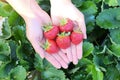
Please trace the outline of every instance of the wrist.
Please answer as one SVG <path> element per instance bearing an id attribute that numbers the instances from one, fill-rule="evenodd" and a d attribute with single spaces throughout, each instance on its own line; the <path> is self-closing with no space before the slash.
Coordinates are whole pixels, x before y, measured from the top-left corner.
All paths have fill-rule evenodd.
<path id="1" fill-rule="evenodd" d="M 56 6 L 63 5 L 67 5 L 72 3 L 71 0 L 56 0 L 58 1 L 54 0 L 50 0 L 51 6 Z"/>
<path id="2" fill-rule="evenodd" d="M 14 9 L 19 15 L 26 19 L 27 18 L 34 18 L 36 16 L 36 12 L 37 10 L 41 11 L 43 10 L 39 7 L 38 9 L 38 5 L 36 1 L 34 0 L 16 0 L 18 1 L 12 0 L 6 0 Z"/>

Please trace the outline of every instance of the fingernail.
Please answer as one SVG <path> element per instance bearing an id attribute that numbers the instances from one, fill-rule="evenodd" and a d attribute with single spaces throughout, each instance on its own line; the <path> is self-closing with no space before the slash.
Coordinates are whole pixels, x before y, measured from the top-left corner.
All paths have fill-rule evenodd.
<path id="1" fill-rule="evenodd" d="M 42 59 L 44 59 L 44 56 L 41 56 Z"/>
<path id="2" fill-rule="evenodd" d="M 83 56 L 78 56 L 78 59 L 81 59 L 82 57 Z"/>
<path id="3" fill-rule="evenodd" d="M 72 62 L 72 59 L 69 59 L 70 62 Z"/>
<path id="4" fill-rule="evenodd" d="M 60 69 L 62 67 L 60 66 L 56 66 L 57 69 Z"/>
<path id="5" fill-rule="evenodd" d="M 87 39 L 87 35 L 85 33 L 84 35 L 84 39 Z"/>
<path id="6" fill-rule="evenodd" d="M 69 68 L 68 67 L 68 65 L 62 67 L 65 69 Z"/>
<path id="7" fill-rule="evenodd" d="M 74 65 L 78 64 L 78 61 L 74 61 L 73 63 Z"/>

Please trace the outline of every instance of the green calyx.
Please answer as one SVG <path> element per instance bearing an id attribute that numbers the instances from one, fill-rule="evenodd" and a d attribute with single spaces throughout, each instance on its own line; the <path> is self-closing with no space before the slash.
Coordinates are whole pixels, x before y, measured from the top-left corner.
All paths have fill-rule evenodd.
<path id="1" fill-rule="evenodd" d="M 64 18 L 60 20 L 60 25 L 63 26 L 67 23 L 67 19 L 65 18 Z"/>
<path id="2" fill-rule="evenodd" d="M 67 32 L 63 32 L 60 34 L 57 35 L 61 37 L 69 36 L 71 33 L 69 32 L 65 33 Z"/>
<path id="3" fill-rule="evenodd" d="M 81 29 L 79 28 L 72 30 L 77 33 L 82 33 Z"/>
<path id="4" fill-rule="evenodd" d="M 50 45 L 47 39 L 45 43 L 44 44 L 43 46 L 42 44 L 42 48 L 46 49 L 45 50 L 49 48 Z"/>
<path id="5" fill-rule="evenodd" d="M 54 27 L 50 24 L 43 26 L 43 28 L 42 29 L 46 32 L 52 29 Z"/>

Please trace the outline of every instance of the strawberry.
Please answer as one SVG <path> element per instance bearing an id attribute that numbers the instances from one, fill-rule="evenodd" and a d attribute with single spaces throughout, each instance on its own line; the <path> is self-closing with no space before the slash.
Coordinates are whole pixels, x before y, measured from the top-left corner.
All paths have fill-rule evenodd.
<path id="1" fill-rule="evenodd" d="M 57 36 L 56 41 L 56 42 L 59 47 L 59 48 L 64 49 L 68 48 L 70 45 L 71 43 L 70 38 L 69 34 L 70 36 L 70 32 L 67 33 L 63 32 Z"/>
<path id="2" fill-rule="evenodd" d="M 73 26 L 73 21 L 67 18 L 68 19 L 62 19 L 60 22 L 60 31 L 63 32 L 71 32 L 73 30 L 74 24 Z"/>
<path id="3" fill-rule="evenodd" d="M 43 47 L 46 51 L 47 52 L 50 54 L 57 53 L 59 49 L 55 41 L 53 40 L 48 40 L 50 39 L 46 40 L 45 45 L 44 43 Z"/>
<path id="4" fill-rule="evenodd" d="M 57 35 L 59 32 L 59 28 L 57 26 L 53 26 L 50 25 L 46 26 L 43 27 L 44 33 L 45 38 L 50 39 L 55 39 Z"/>
<path id="5" fill-rule="evenodd" d="M 71 40 L 72 43 L 76 45 L 80 43 L 83 39 L 83 34 L 80 30 L 76 31 L 78 30 L 74 31 L 73 31 L 70 36 Z"/>

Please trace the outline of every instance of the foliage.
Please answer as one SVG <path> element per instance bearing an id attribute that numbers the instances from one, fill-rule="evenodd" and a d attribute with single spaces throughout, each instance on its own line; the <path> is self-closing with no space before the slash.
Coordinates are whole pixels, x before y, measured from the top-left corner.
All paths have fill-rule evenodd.
<path id="1" fill-rule="evenodd" d="M 83 47 L 83 58 L 79 61 L 77 65 L 70 64 L 68 69 L 57 69 L 52 66 L 47 60 L 43 59 L 40 58 L 38 54 L 36 54 L 32 46 L 29 42 L 26 37 L 25 31 L 25 23 L 23 19 L 15 12 L 9 4 L 5 3 L 4 3 L 0 1 L 0 16 L 5 19 L 0 26 L 0 30 L 2 34 L 1 36 L 0 34 L 0 80 L 120 80 L 120 0 L 72 0 L 73 4 L 80 10 L 82 11 L 85 16 L 86 25 L 87 29 L 87 33 L 88 39 L 84 40 Z M 50 9 L 50 5 L 49 0 L 37 0 L 39 4 L 43 9 L 49 13 Z M 1 17 L 0 20 L 1 22 Z"/>

